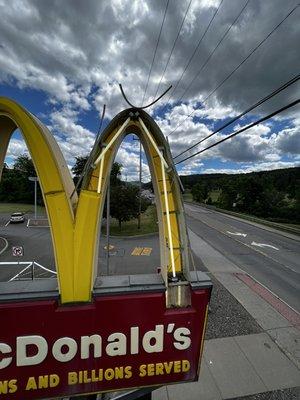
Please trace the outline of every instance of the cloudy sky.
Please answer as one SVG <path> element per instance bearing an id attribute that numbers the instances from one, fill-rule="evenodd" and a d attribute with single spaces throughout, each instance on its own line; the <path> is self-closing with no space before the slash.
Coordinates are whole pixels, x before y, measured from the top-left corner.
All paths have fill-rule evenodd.
<path id="1" fill-rule="evenodd" d="M 297 4 L 298 0 L 102 0 L 0 0 L 0 94 L 15 99 L 41 119 L 54 134 L 70 167 L 74 162 L 75 156 L 88 154 L 93 144 L 103 105 L 108 106 L 104 126 L 120 111 L 128 107 L 119 92 L 118 83 L 122 84 L 130 100 L 136 105 L 147 104 L 171 85 L 172 89 L 159 103 L 147 110 L 155 119 L 168 139 L 174 156 L 201 139 L 299 73 L 300 69 L 300 6 L 295 10 L 231 77 L 210 96 L 210 94 L 284 18 Z M 177 165 L 179 173 L 243 172 L 297 166 L 300 162 L 300 108 L 298 106 L 188 161 Z M 299 81 L 228 128 L 204 142 L 195 151 L 203 148 L 245 125 L 299 98 L 300 86 Z M 130 135 L 123 143 L 117 157 L 123 165 L 123 174 L 130 180 L 138 178 L 138 144 Z M 14 158 L 26 151 L 20 132 L 16 132 L 9 147 L 7 162 L 12 163 Z M 144 159 L 143 172 L 147 181 L 147 165 Z"/>

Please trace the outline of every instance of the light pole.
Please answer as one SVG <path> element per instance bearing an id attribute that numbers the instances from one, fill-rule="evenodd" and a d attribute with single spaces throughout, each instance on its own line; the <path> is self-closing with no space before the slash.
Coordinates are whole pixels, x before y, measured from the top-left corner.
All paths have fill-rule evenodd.
<path id="1" fill-rule="evenodd" d="M 37 218 L 37 183 L 39 180 L 39 178 L 37 177 L 28 177 L 29 181 L 31 181 L 35 182 L 34 197 L 34 207 L 35 217 L 35 221 Z"/>
<path id="2" fill-rule="evenodd" d="M 135 139 L 135 137 L 133 137 L 133 140 L 139 140 L 139 204 L 138 223 L 138 229 L 140 229 L 141 225 L 141 201 L 142 183 L 142 146 L 140 138 Z"/>

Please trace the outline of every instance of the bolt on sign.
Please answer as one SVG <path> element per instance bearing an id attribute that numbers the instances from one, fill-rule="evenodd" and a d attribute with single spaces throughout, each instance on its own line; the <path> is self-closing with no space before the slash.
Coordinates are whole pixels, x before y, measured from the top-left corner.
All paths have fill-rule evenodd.
<path id="1" fill-rule="evenodd" d="M 36 117 L 11 100 L 1 97 L 0 102 L 0 165 L 2 169 L 7 147 L 12 134 L 17 128 L 22 132 L 37 171 L 49 219 L 58 277 L 58 284 L 52 280 L 17 282 L 0 282 L 0 399 L 29 400 L 117 390 L 192 381 L 198 378 L 211 286 L 210 278 L 198 271 L 190 272 L 191 256 L 189 249 L 179 180 L 168 145 L 161 131 L 152 118 L 142 110 L 132 109 L 124 110 L 116 116 L 98 138 L 90 155 L 81 191 L 78 197 L 67 165 L 54 138 Z M 99 225 L 102 217 L 105 196 L 112 164 L 117 151 L 124 137 L 130 133 L 139 136 L 148 159 L 155 193 L 159 227 L 160 249 L 160 274 L 112 276 L 97 278 L 96 274 Z"/>

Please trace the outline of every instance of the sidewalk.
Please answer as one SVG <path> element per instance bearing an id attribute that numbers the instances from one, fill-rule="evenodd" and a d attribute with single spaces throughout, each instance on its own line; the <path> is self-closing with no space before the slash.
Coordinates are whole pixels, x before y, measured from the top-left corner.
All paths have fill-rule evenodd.
<path id="1" fill-rule="evenodd" d="M 204 350 L 199 381 L 194 383 L 174 385 L 161 388 L 153 392 L 153 400 L 215 400 L 241 398 L 247 396 L 265 393 L 265 395 L 249 397 L 249 399 L 300 399 L 300 315 L 279 302 L 278 306 L 273 307 L 272 296 L 266 289 L 256 284 L 258 288 L 254 290 L 247 281 L 249 276 L 196 235 L 190 231 L 191 246 L 196 256 L 200 257 L 210 274 L 220 282 L 241 304 L 261 328 L 262 332 L 253 334 L 243 335 L 206 340 Z"/>

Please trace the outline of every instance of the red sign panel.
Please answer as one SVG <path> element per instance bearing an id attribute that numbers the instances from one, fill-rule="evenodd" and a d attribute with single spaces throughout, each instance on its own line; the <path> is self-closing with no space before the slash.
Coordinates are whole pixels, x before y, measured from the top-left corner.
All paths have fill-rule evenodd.
<path id="1" fill-rule="evenodd" d="M 0 399 L 29 400 L 122 389 L 196 380 L 198 376 L 198 370 L 206 312 L 211 289 L 192 290 L 192 307 L 176 309 L 165 309 L 165 293 L 149 293 L 96 297 L 92 304 L 71 306 L 59 306 L 55 300 L 51 300 L 0 304 Z"/>

